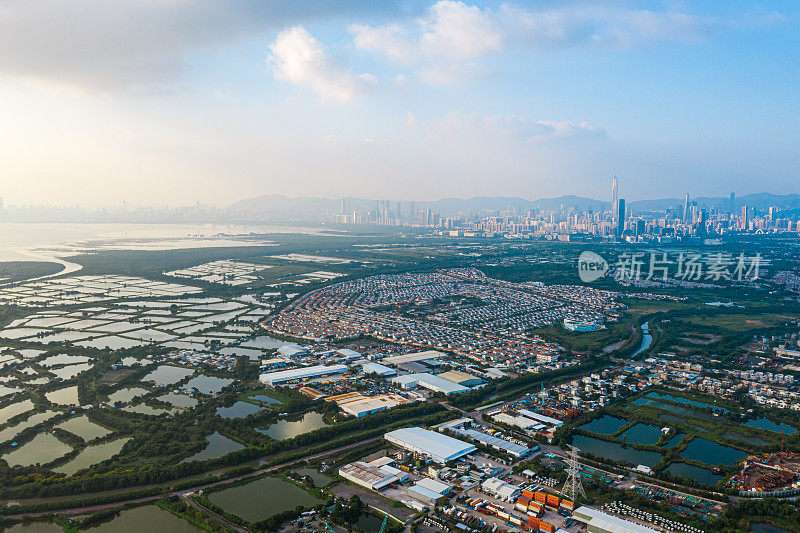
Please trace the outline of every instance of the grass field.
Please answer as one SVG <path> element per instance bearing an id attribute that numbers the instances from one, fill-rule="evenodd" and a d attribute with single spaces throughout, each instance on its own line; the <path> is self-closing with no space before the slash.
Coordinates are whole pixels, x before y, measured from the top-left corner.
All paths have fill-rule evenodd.
<path id="1" fill-rule="evenodd" d="M 683 321 L 700 326 L 714 326 L 731 331 L 743 331 L 779 326 L 790 320 L 798 318 L 787 315 L 771 313 L 765 314 L 755 314 L 721 314 L 713 316 L 693 316 L 682 319 Z"/>

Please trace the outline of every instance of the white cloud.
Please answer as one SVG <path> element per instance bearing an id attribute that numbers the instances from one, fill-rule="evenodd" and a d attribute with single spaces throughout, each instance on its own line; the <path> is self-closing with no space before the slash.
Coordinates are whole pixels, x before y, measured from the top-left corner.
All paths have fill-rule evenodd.
<path id="1" fill-rule="evenodd" d="M 280 32 L 270 47 L 271 54 L 269 58 L 275 78 L 299 86 L 308 87 L 318 94 L 323 101 L 349 101 L 358 92 L 368 85 L 375 85 L 378 81 L 374 75 L 367 73 L 354 75 L 329 55 L 322 43 L 301 26 L 296 26 Z"/>
<path id="2" fill-rule="evenodd" d="M 440 0 L 431 6 L 426 15 L 416 21 L 415 36 L 411 36 L 409 29 L 396 23 L 373 27 L 361 24 L 353 24 L 348 27 L 357 48 L 381 53 L 394 62 L 403 65 L 419 65 L 419 73 L 426 79 L 435 83 L 449 83 L 456 80 L 474 76 L 482 69 L 471 60 L 502 49 L 502 33 L 495 23 L 491 12 L 454 0 Z"/>
<path id="3" fill-rule="evenodd" d="M 556 47 L 590 47 L 621 48 L 663 42 L 695 42 L 701 40 L 715 27 L 721 24 L 720 20 L 675 11 L 659 12 L 645 10 L 583 5 L 533 11 L 503 3 L 497 14 L 498 23 L 503 27 L 510 42 L 519 47 L 544 49 Z"/>
<path id="4" fill-rule="evenodd" d="M 416 123 L 416 118 L 412 111 L 408 110 L 405 118 L 404 123 L 406 127 L 412 127 L 417 124 Z"/>
<path id="5" fill-rule="evenodd" d="M 347 28 L 353 36 L 355 46 L 359 49 L 381 52 L 394 62 L 401 63 L 411 63 L 416 60 L 418 54 L 415 45 L 410 39 L 406 29 L 398 24 L 390 24 L 383 26 L 372 27 L 362 24 L 352 24 Z"/>
<path id="6" fill-rule="evenodd" d="M 448 62 L 467 61 L 502 49 L 502 35 L 489 10 L 482 10 L 475 6 L 468 6 L 464 2 L 451 0 L 440 0 L 431 7 L 427 16 L 420 21 L 422 32 L 419 42 L 422 53 L 431 58 Z"/>
<path id="7" fill-rule="evenodd" d="M 785 19 L 772 13 L 754 20 L 750 17 L 724 19 L 695 15 L 675 10 L 661 12 L 604 5 L 567 3 L 553 8 L 534 9 L 506 3 L 495 9 L 482 9 L 459 0 L 439 0 L 431 6 L 425 16 L 406 24 L 392 23 L 379 26 L 353 24 L 348 27 L 356 48 L 381 54 L 396 64 L 413 67 L 424 80 L 436 83 L 445 83 L 478 77 L 489 71 L 480 61 L 507 48 L 534 50 L 575 47 L 620 49 L 665 42 L 693 43 L 701 40 L 721 28 L 738 29 L 742 27 L 780 22 Z"/>
<path id="8" fill-rule="evenodd" d="M 430 121 L 428 125 L 428 134 L 433 137 L 458 141 L 468 140 L 470 141 L 491 140 L 507 142 L 537 142 L 562 139 L 572 139 L 590 137 L 607 137 L 605 129 L 583 122 L 539 120 L 535 121 L 515 115 L 460 113 L 452 112 Z"/>
<path id="9" fill-rule="evenodd" d="M 189 62 L 190 53 L 206 50 L 282 27 L 328 16 L 356 16 L 364 12 L 392 12 L 393 6 L 366 0 L 330 3 L 313 2 L 298 9 L 296 0 L 272 0 L 265 2 L 249 0 L 59 0 L 1 0 L 0 5 L 0 77 L 24 82 L 47 91 L 54 90 L 53 86 L 97 92 L 112 92 L 121 88 L 155 89 L 162 91 L 173 84 Z"/>

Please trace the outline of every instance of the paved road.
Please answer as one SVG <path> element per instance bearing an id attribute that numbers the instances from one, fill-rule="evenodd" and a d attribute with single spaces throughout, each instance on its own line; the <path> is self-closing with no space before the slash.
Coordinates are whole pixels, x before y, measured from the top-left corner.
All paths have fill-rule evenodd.
<path id="1" fill-rule="evenodd" d="M 207 484 L 168 493 L 155 495 L 141 498 L 98 505 L 64 509 L 12 515 L 6 515 L 6 518 L 15 519 L 22 519 L 26 517 L 34 518 L 53 513 L 71 515 L 87 514 L 117 507 L 130 503 L 136 504 L 156 501 L 167 496 L 181 497 L 188 492 L 193 492 L 236 482 L 290 466 L 304 461 L 318 459 L 329 455 L 338 454 L 346 450 L 360 446 L 384 438 L 381 436 L 377 436 L 334 449 L 290 461 L 277 465 L 263 468 L 247 474 Z"/>

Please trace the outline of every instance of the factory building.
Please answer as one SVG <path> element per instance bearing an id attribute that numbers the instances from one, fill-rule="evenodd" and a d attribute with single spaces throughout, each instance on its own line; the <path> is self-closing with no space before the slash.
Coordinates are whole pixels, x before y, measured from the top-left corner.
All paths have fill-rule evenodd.
<path id="1" fill-rule="evenodd" d="M 490 416 L 498 422 L 505 423 L 505 424 L 518 427 L 522 429 L 538 431 L 545 429 L 545 425 L 530 418 L 519 415 L 514 416 L 505 412 L 501 412 Z"/>
<path id="2" fill-rule="evenodd" d="M 345 479 L 373 491 L 378 491 L 399 480 L 397 476 L 382 467 L 359 461 L 342 466 L 339 470 L 339 475 Z"/>
<path id="3" fill-rule="evenodd" d="M 543 415 L 527 409 L 519 409 L 518 412 L 525 417 L 531 419 L 535 420 L 544 424 L 559 427 L 563 425 L 562 421 L 554 418 Z"/>
<path id="4" fill-rule="evenodd" d="M 655 529 L 635 523 L 604 512 L 600 510 L 584 506 L 582 506 L 574 511 L 572 518 L 579 522 L 586 524 L 588 533 L 660 533 Z"/>
<path id="5" fill-rule="evenodd" d="M 446 357 L 446 354 L 433 350 L 424 351 L 400 355 L 388 357 L 382 360 L 383 362 L 388 364 L 397 365 L 414 362 L 428 361 Z"/>
<path id="6" fill-rule="evenodd" d="M 326 401 L 333 401 L 347 414 L 357 417 L 361 417 L 408 403 L 411 401 L 396 394 L 389 394 L 366 397 L 358 393 L 353 392 L 327 398 Z"/>
<path id="7" fill-rule="evenodd" d="M 421 387 L 435 392 L 439 392 L 448 395 L 462 393 L 471 390 L 468 388 L 438 376 L 427 373 L 416 373 L 414 374 L 409 374 L 393 377 L 390 381 L 404 389 L 409 389 L 417 387 Z"/>
<path id="8" fill-rule="evenodd" d="M 389 442 L 404 449 L 424 455 L 431 460 L 440 464 L 463 457 L 478 450 L 476 446 L 442 434 L 416 427 L 395 430 L 385 434 L 384 438 Z"/>
<path id="9" fill-rule="evenodd" d="M 362 366 L 362 371 L 366 374 L 375 374 L 382 377 L 393 376 L 399 373 L 394 369 L 390 368 L 384 365 L 377 363 L 369 363 Z"/>
<path id="10" fill-rule="evenodd" d="M 499 478 L 494 477 L 484 480 L 481 486 L 482 490 L 487 493 L 494 496 L 503 501 L 512 501 L 521 493 L 522 489 Z"/>
<path id="11" fill-rule="evenodd" d="M 487 381 L 468 373 L 457 370 L 451 370 L 438 374 L 438 377 L 442 378 L 465 387 L 474 387 L 484 383 Z"/>
<path id="12" fill-rule="evenodd" d="M 407 493 L 415 499 L 432 506 L 436 504 L 441 498 L 446 498 L 451 490 L 451 485 L 429 478 L 424 478 L 407 489 Z"/>
<path id="13" fill-rule="evenodd" d="M 309 366 L 275 372 L 261 374 L 259 380 L 266 385 L 275 386 L 294 381 L 298 381 L 344 373 L 350 369 L 345 365 L 316 365 L 314 366 Z"/>

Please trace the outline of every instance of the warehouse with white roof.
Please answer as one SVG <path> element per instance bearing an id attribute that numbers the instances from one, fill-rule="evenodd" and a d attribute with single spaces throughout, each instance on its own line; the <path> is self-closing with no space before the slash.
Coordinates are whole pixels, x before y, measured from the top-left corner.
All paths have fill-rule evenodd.
<path id="1" fill-rule="evenodd" d="M 366 374 L 376 374 L 380 376 L 392 376 L 398 374 L 397 370 L 388 367 L 378 363 L 367 363 L 362 366 L 362 371 Z"/>
<path id="2" fill-rule="evenodd" d="M 559 427 L 563 425 L 563 421 L 526 409 L 518 409 L 519 413 L 527 418 L 532 419 L 545 424 L 554 426 Z"/>
<path id="3" fill-rule="evenodd" d="M 391 471 L 371 464 L 359 461 L 345 465 L 339 469 L 339 475 L 347 480 L 371 490 L 378 491 L 393 483 L 397 482 L 400 478 Z"/>
<path id="4" fill-rule="evenodd" d="M 263 384 L 274 386 L 297 380 L 302 380 L 345 373 L 350 369 L 347 365 L 317 365 L 313 366 L 309 366 L 275 372 L 261 374 L 259 379 Z"/>
<path id="5" fill-rule="evenodd" d="M 577 521 L 587 525 L 587 531 L 591 533 L 660 533 L 656 529 L 627 520 L 604 512 L 600 510 L 585 506 L 581 506 L 574 511 L 572 517 Z"/>
<path id="6" fill-rule="evenodd" d="M 470 390 L 469 388 L 428 373 L 416 373 L 397 376 L 390 379 L 390 381 L 404 389 L 410 389 L 416 387 L 422 387 L 435 392 L 439 392 L 448 395 L 462 393 Z"/>
<path id="7" fill-rule="evenodd" d="M 436 432 L 416 427 L 395 430 L 384 435 L 388 442 L 404 449 L 424 455 L 431 460 L 440 464 L 463 457 L 478 450 L 476 446 Z"/>
<path id="8" fill-rule="evenodd" d="M 398 365 L 410 362 L 428 361 L 440 358 L 446 357 L 446 354 L 433 350 L 427 350 L 418 352 L 388 357 L 382 360 L 387 364 Z"/>

